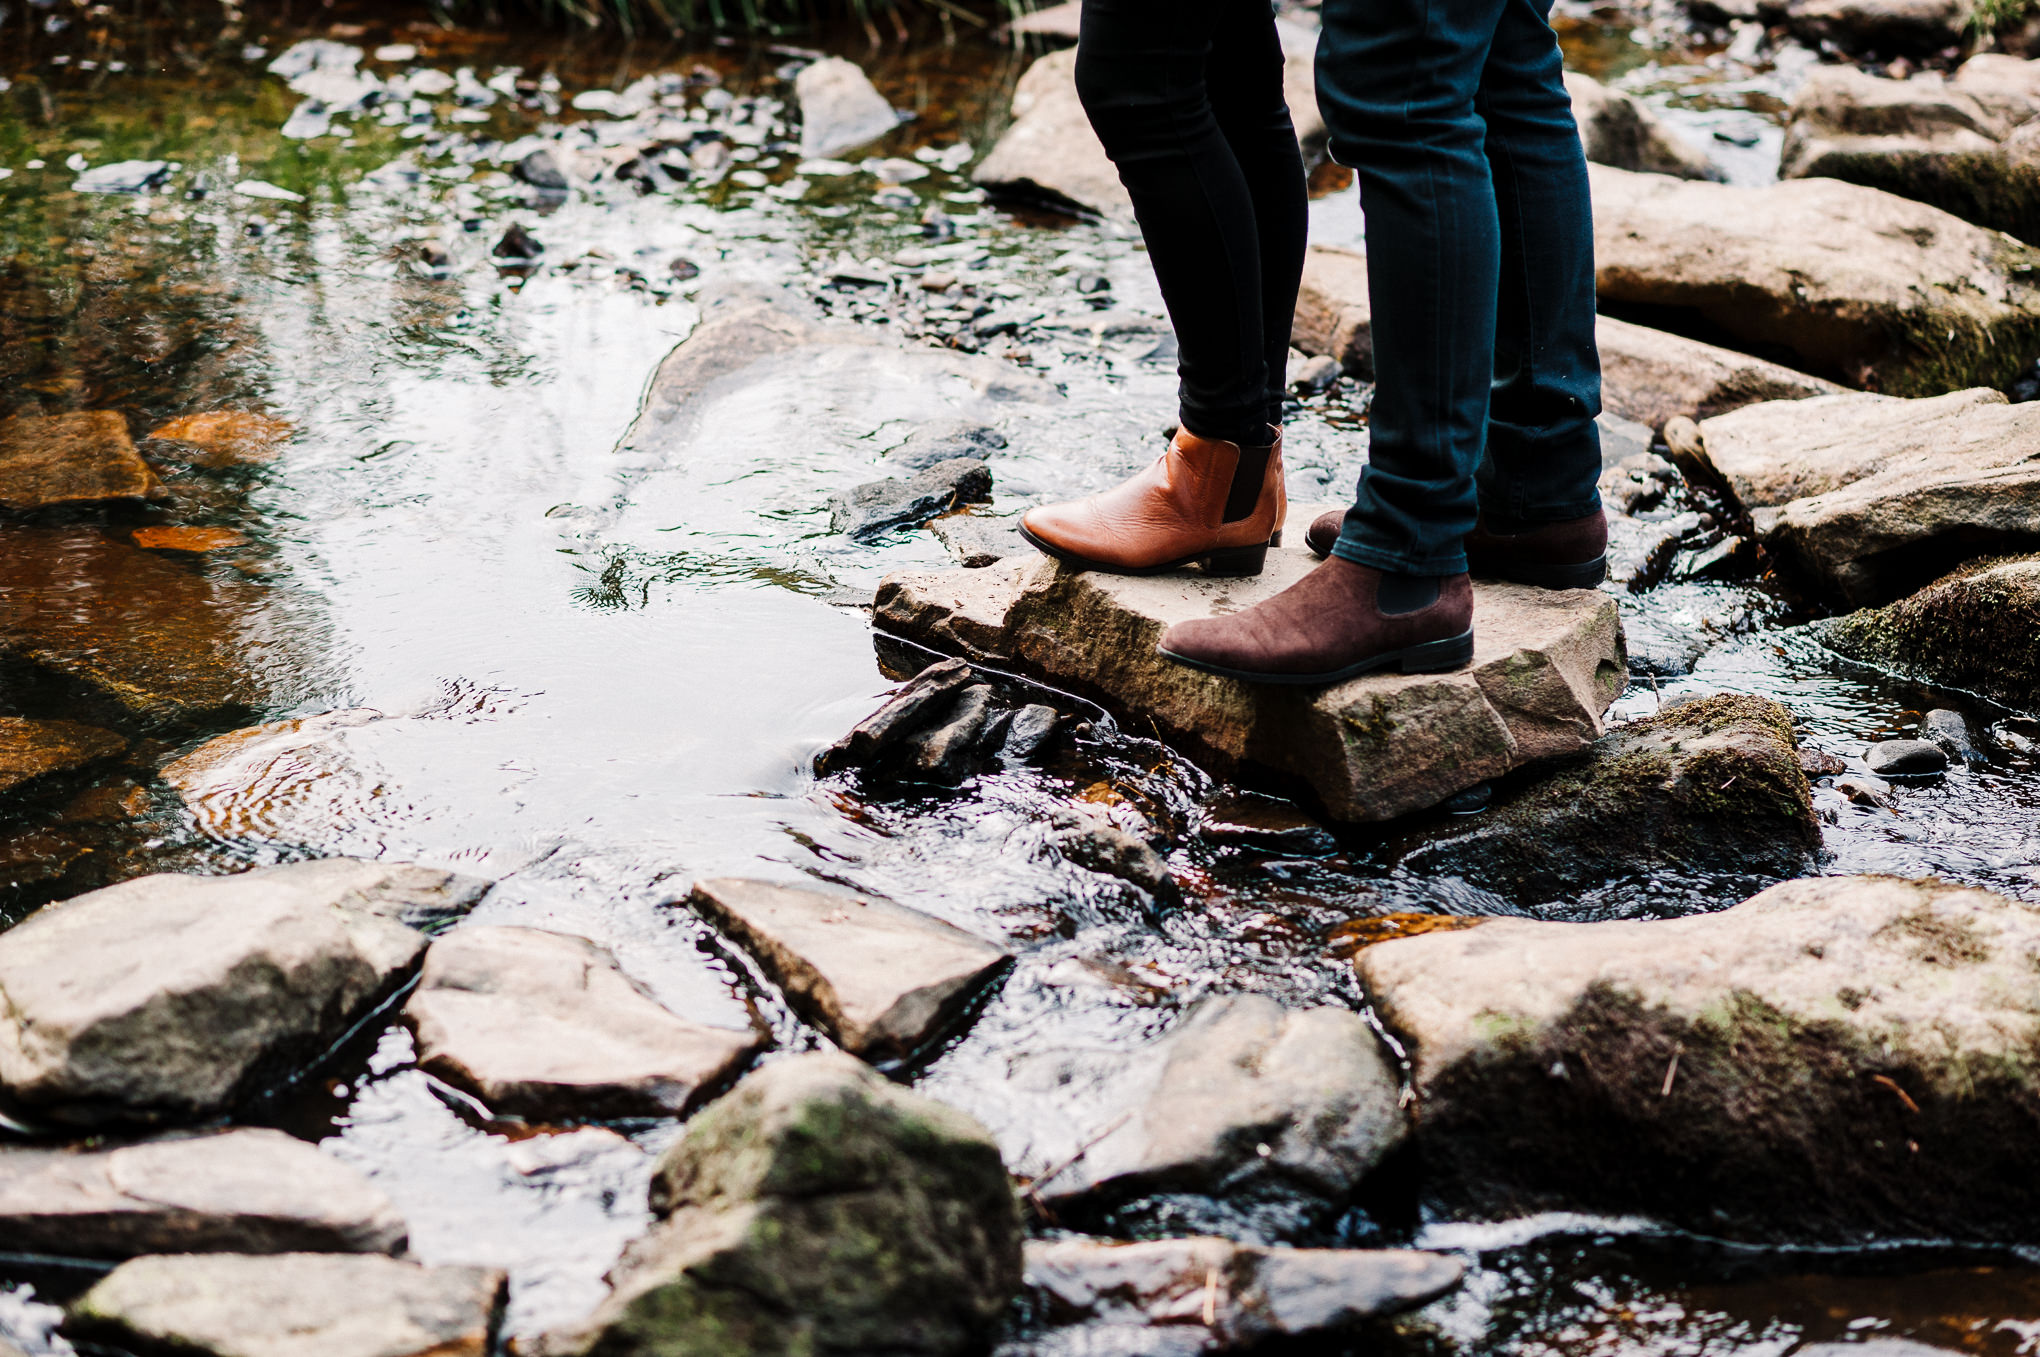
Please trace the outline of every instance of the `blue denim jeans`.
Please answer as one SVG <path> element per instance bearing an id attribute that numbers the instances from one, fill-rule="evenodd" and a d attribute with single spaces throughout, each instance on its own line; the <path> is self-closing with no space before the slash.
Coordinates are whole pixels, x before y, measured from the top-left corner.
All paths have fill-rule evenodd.
<path id="1" fill-rule="evenodd" d="M 1501 532 L 1590 514 L 1598 507 L 1600 376 L 1596 347 L 1591 212 L 1584 154 L 1563 83 L 1560 49 L 1548 21 L 1550 0 L 1323 0 L 1316 87 L 1334 158 L 1356 170 L 1365 217 L 1376 377 L 1370 457 L 1334 551 L 1345 560 L 1399 573 L 1440 576 L 1466 570 L 1463 539 L 1479 518 Z"/>

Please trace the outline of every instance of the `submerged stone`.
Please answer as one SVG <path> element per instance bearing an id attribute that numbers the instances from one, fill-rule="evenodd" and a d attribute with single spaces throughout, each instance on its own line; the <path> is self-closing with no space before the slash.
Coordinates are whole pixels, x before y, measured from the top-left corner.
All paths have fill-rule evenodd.
<path id="1" fill-rule="evenodd" d="M 67 1335 L 134 1350 L 188 1354 L 192 1357 L 488 1357 L 508 1294 L 505 1274 L 479 1267 L 427 1267 L 413 1262 L 363 1255 L 295 1253 L 256 1257 L 221 1254 L 142 1257 L 121 1265 L 72 1305 L 63 1329 Z"/>
<path id="2" fill-rule="evenodd" d="M 89 504 L 119 500 L 161 498 L 165 492 L 153 469 L 136 453 L 123 418 L 114 412 L 97 411 L 47 416 L 20 416 L 0 421 L 0 509 L 31 510 L 70 504 Z"/>
<path id="3" fill-rule="evenodd" d="M 852 1053 L 873 1060 L 906 1059 L 942 1033 L 1011 959 L 1007 951 L 934 917 L 885 900 L 751 880 L 722 878 L 698 882 L 687 899 L 690 906 L 730 941 L 754 959 L 799 1013 Z"/>
<path id="4" fill-rule="evenodd" d="M 964 1354 L 982 1348 L 1022 1282 L 1021 1216 L 994 1142 L 972 1118 L 899 1087 L 842 1053 L 812 1053 L 768 1063 L 691 1121 L 683 1138 L 660 1158 L 650 1200 L 662 1222 L 630 1246 L 610 1275 L 612 1293 L 586 1322 L 535 1344 L 540 1357 L 651 1357 L 655 1354 L 727 1352 L 783 1357 L 814 1353 Z"/>
<path id="5" fill-rule="evenodd" d="M 758 1033 L 706 1026 L 681 1017 L 662 1006 L 621 970 L 609 952 L 584 938 L 520 926 L 461 928 L 433 943 L 404 1015 L 417 1034 L 420 1067 L 472 1093 L 496 1113 L 539 1120 L 681 1116 L 705 1093 L 731 1077 L 766 1043 Z"/>
<path id="6" fill-rule="evenodd" d="M 864 483 L 831 498 L 830 529 L 861 541 L 901 528 L 912 527 L 967 504 L 989 502 L 993 476 L 984 462 L 975 458 L 958 458 L 931 464 L 909 478 L 890 478 Z"/>
<path id="7" fill-rule="evenodd" d="M 1892 395 L 1927 396 L 1962 387 L 2008 385 L 2040 350 L 2040 251 L 1929 206 L 1876 190 L 1826 179 L 1793 180 L 1760 187 L 1730 187 L 1592 166 L 1597 287 L 1601 302 L 1686 310 L 1751 346 L 1783 346 L 1813 373 Z"/>
<path id="8" fill-rule="evenodd" d="M 265 463 L 273 458 L 279 447 L 293 432 L 293 426 L 282 420 L 248 411 L 214 411 L 175 418 L 149 432 L 149 439 L 177 442 L 185 447 L 185 459 L 194 465 L 214 468 Z"/>
<path id="9" fill-rule="evenodd" d="M 1892 668 L 1940 684 L 1977 691 L 2017 707 L 2040 709 L 2040 556 L 1976 564 L 1953 573 L 1916 594 L 1882 608 L 1863 610 L 1823 624 L 1818 632 L 1825 644 L 1842 655 Z"/>
<path id="10" fill-rule="evenodd" d="M 72 190 L 83 193 L 142 193 L 161 186 L 170 174 L 169 162 L 153 160 L 128 160 L 94 167 L 81 173 L 72 181 Z"/>
<path id="11" fill-rule="evenodd" d="M 127 746 L 126 740 L 114 733 L 72 721 L 35 721 L 13 717 L 0 717 L 0 795 L 5 795 L 43 776 L 75 770 L 121 753 Z"/>
<path id="12" fill-rule="evenodd" d="M 1143 578 L 1080 572 L 1039 556 L 956 573 L 893 575 L 880 586 L 875 613 L 878 627 L 921 644 L 1000 667 L 1014 667 L 1130 712 L 1221 768 L 1257 767 L 1304 781 L 1337 819 L 1382 820 L 1436 804 L 1459 790 L 1536 761 L 1580 752 L 1602 734 L 1601 716 L 1627 680 L 1615 600 L 1591 591 L 1554 592 L 1501 584 L 1475 584 L 1476 652 L 1472 670 L 1442 675 L 1373 675 L 1318 691 L 1251 685 L 1194 671 L 1162 659 L 1153 648 L 1163 629 L 1177 620 L 1243 608 L 1284 588 L 1316 564 L 1300 545 L 1271 551 L 1263 575 L 1248 579 L 1207 579 L 1187 573 Z"/>
<path id="13" fill-rule="evenodd" d="M 12 1251 L 78 1258 L 117 1259 L 161 1253 L 403 1252 L 406 1242 L 406 1224 L 384 1193 L 353 1168 L 300 1140 L 270 1129 L 242 1128 L 205 1135 L 149 1141 L 110 1149 L 0 1147 L 0 1235 Z"/>
<path id="14" fill-rule="evenodd" d="M 858 65 L 839 57 L 825 57 L 808 65 L 794 79 L 794 96 L 801 115 L 800 156 L 811 159 L 834 157 L 883 137 L 898 125 L 899 116 Z"/>
<path id="15" fill-rule="evenodd" d="M 974 679 L 970 666 L 953 659 L 930 664 L 900 688 L 875 712 L 815 757 L 815 773 L 823 776 L 855 767 L 867 766 L 888 755 L 928 722 L 936 718 L 956 694 Z"/>
<path id="16" fill-rule="evenodd" d="M 245 545 L 248 539 L 239 531 L 222 528 L 165 526 L 136 529 L 131 535 L 135 545 L 146 550 L 178 552 L 201 555 Z"/>
<path id="17" fill-rule="evenodd" d="M 1484 815 L 1474 826 L 1425 843 L 1403 856 L 1403 868 L 1458 877 L 1515 899 L 1544 901 L 1566 897 L 1618 878 L 1680 872 L 1790 877 L 1809 869 L 1822 842 L 1787 710 L 1767 698 L 1720 694 L 1680 702 L 1602 737 L 1585 761 L 1534 783 Z"/>
<path id="18" fill-rule="evenodd" d="M 1466 1270 L 1463 1262 L 1445 1255 L 1407 1250 L 1306 1249 L 1253 1246 L 1211 1236 L 1135 1242 L 1082 1238 L 1029 1241 L 1026 1251 L 1025 1285 L 1052 1325 L 1137 1331 L 1157 1346 L 1144 1350 L 1172 1355 L 1236 1351 L 1275 1341 L 1349 1334 L 1367 1320 L 1413 1308 L 1454 1290 Z"/>
<path id="19" fill-rule="evenodd" d="M 1999 392 L 1978 389 L 1915 400 L 1857 393 L 1753 406 L 1682 429 L 1667 429 L 1667 440 L 1699 477 L 1724 487 L 1781 566 L 1818 590 L 1855 606 L 1887 602 L 1971 556 L 2040 546 L 2040 465 L 2031 454 L 2040 444 L 2040 404 L 2009 405 Z"/>
<path id="20" fill-rule="evenodd" d="M 1167 902 L 1178 902 L 1182 896 L 1164 858 L 1146 840 L 1113 824 L 1103 812 L 1087 806 L 1065 806 L 1051 812 L 1052 831 L 1047 839 L 1050 847 L 1066 861 L 1090 871 L 1123 880 Z"/>
<path id="21" fill-rule="evenodd" d="M 439 869 L 331 858 L 221 877 L 155 874 L 50 905 L 0 937 L 0 1100 L 18 1115 L 68 1125 L 187 1121 L 218 1116 L 267 1080 L 292 1073 L 324 1052 L 416 968 L 427 940 L 403 918 L 477 896 L 481 883 Z"/>
<path id="22" fill-rule="evenodd" d="M 1429 1184 L 1449 1211 L 1488 1217 L 1556 1208 L 1647 1215 L 1712 1235 L 1836 1242 L 1884 1238 L 2025 1239 L 2040 1208 L 2040 1013 L 2031 978 L 2040 961 L 2040 915 L 2023 903 L 1942 882 L 1854 876 L 1785 882 L 1721 913 L 1669 920 L 1559 923 L 1493 918 L 1476 928 L 1383 943 L 1359 952 L 1355 967 L 1375 1011 L 1411 1055 L 1416 1129 Z"/>
<path id="23" fill-rule="evenodd" d="M 1865 755 L 1865 761 L 1871 773 L 1883 778 L 1908 778 L 1932 776 L 1946 771 L 1950 757 L 1939 745 L 1925 740 L 1901 739 L 1878 742 L 1870 746 Z"/>

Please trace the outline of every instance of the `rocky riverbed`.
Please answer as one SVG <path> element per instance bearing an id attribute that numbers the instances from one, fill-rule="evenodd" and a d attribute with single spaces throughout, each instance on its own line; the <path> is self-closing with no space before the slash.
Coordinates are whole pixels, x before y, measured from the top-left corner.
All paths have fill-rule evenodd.
<path id="1" fill-rule="evenodd" d="M 496 35 L 341 3 L 317 22 L 239 11 L 140 24 L 56 6 L 0 20 L 0 1353 L 1001 1352 L 1785 1353 L 1871 1339 L 2014 1357 L 2040 1333 L 2040 1209 L 2031 1198 L 2040 846 L 2040 675 L 2033 658 L 2040 281 L 2029 164 L 2040 93 L 2022 29 L 1979 56 L 1945 4 L 1558 9 L 1596 189 L 1614 580 L 1597 593 L 1483 589 L 1473 671 L 1276 697 L 1148 664 L 1152 633 L 1184 612 L 1236 606 L 1308 564 L 1284 550 L 1261 581 L 1098 581 L 1041 562 L 1012 529 L 1026 505 L 1107 485 L 1151 457 L 1172 409 L 1174 342 L 1117 189 L 1073 107 L 1065 9 L 1035 15 L 1018 40 L 942 15 L 877 49 L 858 31 L 739 42 Z M 1286 437 L 1293 525 L 1343 494 L 1365 458 L 1372 347 L 1359 207 L 1337 167 L 1319 165 Z M 1282 15 L 1300 134 L 1311 153 L 1309 7 Z"/>

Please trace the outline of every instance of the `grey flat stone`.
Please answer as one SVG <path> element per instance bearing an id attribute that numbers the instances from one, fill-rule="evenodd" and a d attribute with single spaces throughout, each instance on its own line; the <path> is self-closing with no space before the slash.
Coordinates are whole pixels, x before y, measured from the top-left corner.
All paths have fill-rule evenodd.
<path id="1" fill-rule="evenodd" d="M 711 1027 L 672 1014 L 624 974 L 608 951 L 584 938 L 520 927 L 461 928 L 432 943 L 419 984 L 404 1012 L 418 1036 L 420 1066 L 477 1096 L 497 1113 L 538 1119 L 676 1116 L 688 1111 L 704 1091 L 731 1077 L 765 1042 L 758 1033 Z"/>
<path id="2" fill-rule="evenodd" d="M 311 862 L 223 877 L 161 875 L 139 878 L 47 907 L 0 938 L 0 1097 L 21 1114 L 72 1125 L 190 1120 L 218 1115 L 261 1085 L 322 1054 L 417 966 L 427 939 L 401 919 L 450 895 L 473 895 L 471 880 L 431 868 L 344 860 Z"/>
<path id="3" fill-rule="evenodd" d="M 867 482 L 831 498 L 831 530 L 858 539 L 869 539 L 899 528 L 916 526 L 962 505 L 985 502 L 991 499 L 992 476 L 984 461 L 974 458 L 956 458 L 931 464 L 911 476 Z"/>
<path id="4" fill-rule="evenodd" d="M 151 1352 L 172 1351 L 197 1357 L 484 1357 L 491 1349 L 507 1291 L 503 1273 L 474 1267 L 432 1267 L 376 1256 L 296 1253 L 258 1257 L 222 1254 L 142 1257 L 122 1265 L 75 1301 L 65 1325 L 65 1333 Z"/>
<path id="5" fill-rule="evenodd" d="M 900 117 L 857 65 L 839 57 L 826 57 L 807 66 L 796 78 L 794 92 L 802 120 L 800 152 L 804 158 L 829 158 L 883 137 L 897 126 Z"/>
<path id="6" fill-rule="evenodd" d="M 1949 766 L 1949 755 L 1940 745 L 1926 740 L 1901 739 L 1885 741 L 1870 746 L 1865 756 L 1865 762 L 1872 773 L 1885 778 L 1919 777 L 1941 773 Z"/>
<path id="7" fill-rule="evenodd" d="M 0 1236 L 11 1250 L 96 1259 L 120 1259 L 155 1253 L 403 1252 L 407 1235 L 405 1222 L 385 1195 L 353 1168 L 280 1131 L 249 1128 L 191 1137 L 148 1141 L 109 1150 L 48 1149 L 0 1145 Z"/>
<path id="8" fill-rule="evenodd" d="M 935 519 L 929 526 L 931 531 L 952 553 L 964 568 L 980 568 L 1014 556 L 1024 556 L 1036 551 L 1015 526 L 1016 520 L 979 518 L 971 515 L 957 514 Z"/>
<path id="9" fill-rule="evenodd" d="M 849 1052 L 875 1060 L 907 1057 L 937 1034 L 1010 957 L 1007 951 L 938 919 L 888 901 L 751 880 L 724 878 L 698 882 L 687 899 L 691 907 L 756 961 L 802 1015 L 819 1026 Z"/>

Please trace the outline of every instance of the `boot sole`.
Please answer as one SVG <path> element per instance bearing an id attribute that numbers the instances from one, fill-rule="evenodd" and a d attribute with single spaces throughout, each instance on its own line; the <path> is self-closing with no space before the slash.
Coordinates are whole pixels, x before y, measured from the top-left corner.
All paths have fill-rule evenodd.
<path id="1" fill-rule="evenodd" d="M 1314 674 L 1267 673 L 1232 668 L 1189 657 L 1158 647 L 1158 653 L 1173 662 L 1211 674 L 1247 682 L 1285 686 L 1327 686 L 1393 668 L 1406 675 L 1449 672 L 1470 666 L 1473 655 L 1473 632 L 1471 628 L 1463 634 L 1389 652 L 1326 673 Z"/>
<path id="2" fill-rule="evenodd" d="M 1201 564 L 1207 577 L 1255 577 L 1263 571 L 1268 550 L 1281 546 L 1282 533 L 1278 530 L 1264 543 L 1199 552 L 1153 566 L 1133 567 L 1093 560 L 1051 544 L 1032 533 L 1023 524 L 1018 527 L 1021 536 L 1039 551 L 1061 562 L 1085 570 L 1128 576 L 1152 576 L 1179 570 L 1194 564 Z"/>
<path id="3" fill-rule="evenodd" d="M 1607 579 L 1606 556 L 1602 555 L 1589 562 L 1564 564 L 1522 562 L 1511 564 L 1484 563 L 1473 568 L 1471 572 L 1475 578 L 1516 583 L 1554 590 L 1595 589 Z M 1307 541 L 1306 546 L 1317 559 L 1324 560 L 1329 554 L 1329 549 L 1322 551 Z"/>

